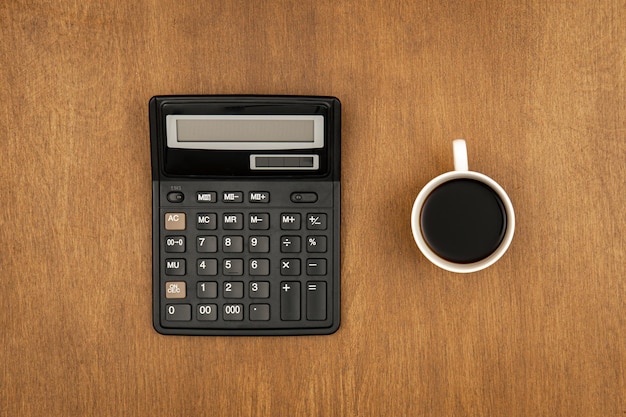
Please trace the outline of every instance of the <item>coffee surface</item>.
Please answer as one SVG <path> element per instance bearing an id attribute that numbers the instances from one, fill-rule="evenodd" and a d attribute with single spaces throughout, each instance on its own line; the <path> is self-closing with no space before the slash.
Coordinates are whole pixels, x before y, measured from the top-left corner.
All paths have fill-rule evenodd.
<path id="1" fill-rule="evenodd" d="M 432 191 L 426 200 L 421 213 L 421 225 L 423 237 L 431 249 L 442 258 L 455 263 L 471 263 L 479 261 L 487 257 L 495 251 L 502 241 L 506 230 L 506 213 L 505 208 L 500 198 L 495 191 L 485 184 L 479 181 L 470 179 L 455 179 L 442 184 Z"/>

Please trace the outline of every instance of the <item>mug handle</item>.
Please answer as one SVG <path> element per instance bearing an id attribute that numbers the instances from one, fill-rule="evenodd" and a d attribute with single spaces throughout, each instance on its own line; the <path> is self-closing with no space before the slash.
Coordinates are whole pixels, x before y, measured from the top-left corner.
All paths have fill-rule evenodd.
<path id="1" fill-rule="evenodd" d="M 468 165 L 468 161 L 466 143 L 464 139 L 457 139 L 453 141 L 453 146 L 454 168 L 455 171 L 469 171 Z"/>

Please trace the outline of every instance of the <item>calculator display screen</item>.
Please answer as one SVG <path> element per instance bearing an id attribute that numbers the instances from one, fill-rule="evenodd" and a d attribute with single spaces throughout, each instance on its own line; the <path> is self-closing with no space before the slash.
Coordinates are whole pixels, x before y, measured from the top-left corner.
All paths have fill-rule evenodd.
<path id="1" fill-rule="evenodd" d="M 173 148 L 196 149 L 296 149 L 319 148 L 324 146 L 324 117 L 319 115 L 168 115 L 166 118 L 168 147 Z"/>

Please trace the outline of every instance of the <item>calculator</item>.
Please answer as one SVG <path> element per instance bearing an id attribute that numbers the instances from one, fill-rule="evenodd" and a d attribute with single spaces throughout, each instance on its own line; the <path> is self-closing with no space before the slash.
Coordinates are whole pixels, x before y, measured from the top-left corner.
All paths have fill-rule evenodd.
<path id="1" fill-rule="evenodd" d="M 153 326 L 159 333 L 170 335 L 321 335 L 334 333 L 340 325 L 340 161 L 341 105 L 336 97 L 308 96 L 154 96 L 149 103 L 152 175 L 153 273 Z"/>

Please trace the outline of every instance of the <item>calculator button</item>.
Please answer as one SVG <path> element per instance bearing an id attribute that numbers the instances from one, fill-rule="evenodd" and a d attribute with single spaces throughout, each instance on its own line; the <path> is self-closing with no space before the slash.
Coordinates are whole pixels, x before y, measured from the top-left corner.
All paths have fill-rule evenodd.
<path id="1" fill-rule="evenodd" d="M 237 252 L 235 253 L 243 252 L 243 236 L 224 236 L 222 242 L 223 252 Z"/>
<path id="2" fill-rule="evenodd" d="M 327 242 L 325 236 L 307 236 L 306 241 L 306 251 L 310 253 L 322 253 L 326 252 L 327 248 Z"/>
<path id="3" fill-rule="evenodd" d="M 181 192 L 171 192 L 167 194 L 167 200 L 172 203 L 179 203 L 183 201 L 184 199 L 184 194 Z"/>
<path id="4" fill-rule="evenodd" d="M 198 282 L 197 287 L 197 298 L 217 298 L 217 282 Z"/>
<path id="5" fill-rule="evenodd" d="M 299 230 L 301 227 L 301 215 L 298 213 L 282 213 L 281 216 L 281 226 L 280 224 L 282 230 Z"/>
<path id="6" fill-rule="evenodd" d="M 223 275 L 243 275 L 243 259 L 224 259 L 223 264 Z"/>
<path id="7" fill-rule="evenodd" d="M 166 304 L 166 321 L 187 321 L 191 320 L 191 305 L 187 304 Z"/>
<path id="8" fill-rule="evenodd" d="M 239 230 L 243 229 L 243 213 L 228 213 L 223 215 L 223 229 L 228 230 Z"/>
<path id="9" fill-rule="evenodd" d="M 196 201 L 199 203 L 215 203 L 217 200 L 217 193 L 215 192 L 201 191 L 196 193 Z"/>
<path id="10" fill-rule="evenodd" d="M 186 230 L 186 222 L 185 213 L 165 213 L 165 230 Z"/>
<path id="11" fill-rule="evenodd" d="M 165 259 L 165 274 L 172 276 L 180 276 L 185 275 L 185 259 Z"/>
<path id="12" fill-rule="evenodd" d="M 223 192 L 223 202 L 228 203 L 239 203 L 243 202 L 243 192 L 234 192 L 231 191 L 227 192 Z"/>
<path id="13" fill-rule="evenodd" d="M 261 191 L 251 191 L 249 194 L 249 199 L 250 203 L 269 203 L 270 199 L 270 196 L 269 192 Z"/>
<path id="14" fill-rule="evenodd" d="M 307 320 L 326 320 L 326 283 L 322 281 L 308 281 L 306 288 L 306 302 Z"/>
<path id="15" fill-rule="evenodd" d="M 293 203 L 314 203 L 318 200 L 318 196 L 316 193 L 312 192 L 296 192 L 291 194 L 290 199 Z"/>
<path id="16" fill-rule="evenodd" d="M 165 282 L 165 298 L 170 299 L 177 299 L 186 297 L 186 283 L 183 281 L 179 281 L 175 282 Z"/>
<path id="17" fill-rule="evenodd" d="M 315 276 L 326 275 L 326 259 L 307 259 L 307 275 Z"/>
<path id="18" fill-rule="evenodd" d="M 223 309 L 223 319 L 227 321 L 240 321 L 244 319 L 244 311 L 243 313 L 244 308 L 242 304 L 224 304 Z"/>
<path id="19" fill-rule="evenodd" d="M 185 252 L 185 236 L 165 236 L 165 252 L 172 253 L 180 253 Z"/>
<path id="20" fill-rule="evenodd" d="M 323 213 L 308 213 L 307 216 L 307 230 L 326 230 L 327 226 L 327 215 Z"/>
<path id="21" fill-rule="evenodd" d="M 269 213 L 251 213 L 249 216 L 249 230 L 268 230 L 270 225 L 269 218 Z"/>
<path id="22" fill-rule="evenodd" d="M 196 228 L 200 230 L 215 230 L 217 227 L 217 214 L 213 213 L 198 213 L 196 219 L 197 219 L 196 224 Z"/>
<path id="23" fill-rule="evenodd" d="M 300 282 L 294 281 L 282 281 L 280 288 L 280 312 L 281 320 L 300 320 L 300 305 L 301 301 L 300 288 Z"/>
<path id="24" fill-rule="evenodd" d="M 249 236 L 249 251 L 252 253 L 268 253 L 270 248 L 269 240 L 269 236 Z"/>
<path id="25" fill-rule="evenodd" d="M 281 265 L 280 274 L 284 276 L 295 276 L 300 275 L 300 259 L 281 259 Z"/>
<path id="26" fill-rule="evenodd" d="M 213 253 L 217 252 L 217 236 L 197 236 L 197 245 L 196 243 L 197 252 L 204 253 Z"/>
<path id="27" fill-rule="evenodd" d="M 197 275 L 208 276 L 212 276 L 217 275 L 217 259 L 197 259 Z"/>
<path id="28" fill-rule="evenodd" d="M 281 247 L 281 252 L 286 253 L 297 253 L 301 251 L 301 238 L 298 236 L 281 236 L 281 242 L 280 249 Z"/>
<path id="29" fill-rule="evenodd" d="M 224 298 L 243 298 L 244 288 L 243 282 L 224 282 L 223 290 L 223 294 Z"/>
<path id="30" fill-rule="evenodd" d="M 251 304 L 250 306 L 249 319 L 252 321 L 266 321 L 270 319 L 270 304 Z"/>
<path id="31" fill-rule="evenodd" d="M 249 289 L 249 298 L 269 298 L 270 294 L 270 282 L 260 282 L 254 281 L 250 282 Z"/>
<path id="32" fill-rule="evenodd" d="M 217 304 L 199 304 L 197 310 L 197 319 L 201 321 L 213 321 L 217 320 Z"/>
<path id="33" fill-rule="evenodd" d="M 254 276 L 259 276 L 257 275 L 265 276 L 269 275 L 270 267 L 270 263 L 269 259 L 250 259 L 249 275 Z"/>

